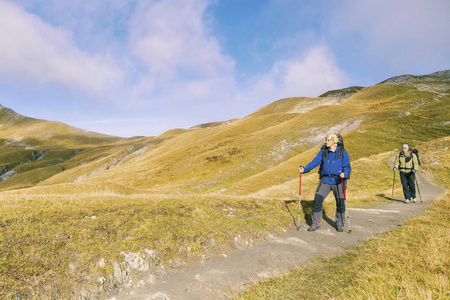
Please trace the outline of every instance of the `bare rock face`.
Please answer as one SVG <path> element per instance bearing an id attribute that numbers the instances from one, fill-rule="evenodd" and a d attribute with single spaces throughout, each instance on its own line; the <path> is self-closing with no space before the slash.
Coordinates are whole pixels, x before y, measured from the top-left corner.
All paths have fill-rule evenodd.
<path id="1" fill-rule="evenodd" d="M 0 177 L 0 181 L 2 181 L 12 177 L 16 175 L 17 173 L 15 171 L 11 170 L 9 171 L 8 171 L 2 175 Z"/>

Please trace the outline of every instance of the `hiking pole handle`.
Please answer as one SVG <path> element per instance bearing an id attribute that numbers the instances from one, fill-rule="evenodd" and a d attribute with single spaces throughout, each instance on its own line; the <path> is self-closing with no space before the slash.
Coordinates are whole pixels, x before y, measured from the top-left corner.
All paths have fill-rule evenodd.
<path id="1" fill-rule="evenodd" d="M 341 178 L 343 193 L 345 201 L 346 199 L 346 195 L 344 183 L 344 179 L 342 178 Z"/>

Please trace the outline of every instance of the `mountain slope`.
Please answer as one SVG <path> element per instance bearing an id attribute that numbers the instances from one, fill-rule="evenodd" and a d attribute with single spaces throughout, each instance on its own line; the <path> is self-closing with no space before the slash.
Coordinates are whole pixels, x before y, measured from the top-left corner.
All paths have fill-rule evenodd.
<path id="1" fill-rule="evenodd" d="M 77 176 L 91 182 L 104 182 L 140 189 L 149 189 L 159 193 L 208 193 L 245 194 L 252 193 L 264 188 L 290 181 L 298 175 L 295 166 L 307 163 L 317 152 L 317 147 L 329 132 L 341 132 L 346 140 L 346 147 L 352 159 L 355 160 L 398 148 L 402 144 L 406 142 L 414 145 L 448 135 L 449 131 L 447 112 L 449 105 L 449 92 L 433 91 L 433 86 L 438 86 L 442 89 L 443 82 L 415 82 L 402 84 L 381 84 L 363 89 L 349 98 L 336 102 L 325 97 L 313 98 L 290 98 L 277 101 L 264 107 L 248 116 L 230 123 L 204 128 L 200 127 L 184 130 L 170 139 L 147 148 L 143 153 L 130 159 L 103 172 L 88 172 L 81 167 Z M 42 183 L 42 185 L 73 181 L 74 177 L 67 177 L 68 171 L 58 175 L 59 181 L 52 179 Z M 446 82 L 446 90 L 450 87 Z"/>
<path id="2" fill-rule="evenodd" d="M 9 189 L 29 187 L 33 186 L 64 171 L 69 170 L 81 165 L 88 165 L 88 163 L 122 151 L 127 148 L 138 149 L 141 142 L 139 139 L 127 139 L 91 132 L 73 127 L 59 122 L 41 120 L 25 117 L 7 108 L 0 106 L 0 151 L 0 189 Z"/>
<path id="3" fill-rule="evenodd" d="M 119 140 L 121 138 L 92 132 L 80 129 L 58 122 L 41 120 L 25 117 L 11 110 L 0 105 L 0 135 L 3 145 L 14 145 L 23 147 L 46 146 L 52 146 L 59 145 L 65 147 L 80 147 L 104 144 Z"/>
<path id="4" fill-rule="evenodd" d="M 233 192 L 242 180 L 246 182 L 253 176 L 274 168 L 274 173 L 270 182 L 260 181 L 258 187 L 282 182 L 296 176 L 296 165 L 307 162 L 317 150 L 307 151 L 319 145 L 330 131 L 343 133 L 350 156 L 354 160 L 397 148 L 405 142 L 416 144 L 448 135 L 449 131 L 447 111 L 449 106 L 449 93 L 422 91 L 417 85 L 409 83 L 400 85 L 383 84 L 366 88 L 342 102 L 325 105 L 326 98 L 293 98 L 279 100 L 246 117 L 228 124 L 206 129 L 200 129 L 187 132 L 164 143 L 154 150 L 146 153 L 137 159 L 107 173 L 101 174 L 91 179 L 106 180 L 141 188 L 161 190 L 200 192 Z M 295 108 L 302 106 L 310 106 L 304 113 Z M 140 174 L 137 178 L 130 174 Z"/>
<path id="5" fill-rule="evenodd" d="M 278 100 L 243 118 L 230 121 L 199 125 L 188 129 L 174 129 L 156 137 L 147 137 L 132 139 L 122 139 L 81 131 L 62 124 L 31 119 L 5 112 L 1 119 L 4 123 L 1 133 L 5 147 L 19 147 L 21 156 L 16 155 L 15 165 L 20 161 L 23 166 L 15 170 L 20 174 L 0 182 L 0 188 L 8 188 L 65 183 L 79 183 L 108 184 L 167 193 L 205 193 L 248 194 L 271 186 L 288 182 L 297 176 L 295 165 L 308 163 L 317 151 L 317 147 L 329 132 L 338 132 L 344 135 L 346 147 L 353 161 L 397 148 L 405 142 L 415 145 L 449 135 L 448 117 L 450 81 L 442 81 L 448 72 L 443 71 L 427 75 L 427 81 L 414 81 L 378 84 L 367 88 L 355 87 L 330 92 L 316 98 L 299 97 Z M 11 153 L 2 148 L 0 160 L 6 170 L 11 168 Z M 23 163 L 25 157 L 33 155 L 34 151 L 47 151 L 38 162 L 28 158 L 28 163 Z M 28 182 L 25 186 L 20 182 Z"/>

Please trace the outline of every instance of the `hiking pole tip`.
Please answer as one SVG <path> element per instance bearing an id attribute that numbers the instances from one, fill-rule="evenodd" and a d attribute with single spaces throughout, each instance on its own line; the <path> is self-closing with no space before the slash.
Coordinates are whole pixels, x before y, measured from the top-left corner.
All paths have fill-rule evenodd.
<path id="1" fill-rule="evenodd" d="M 349 229 L 349 234 L 351 234 L 352 228 L 351 226 L 350 219 L 348 211 L 346 195 L 345 190 L 345 185 L 344 180 L 345 179 L 341 178 L 342 187 L 344 199 L 345 210 L 347 218 Z"/>

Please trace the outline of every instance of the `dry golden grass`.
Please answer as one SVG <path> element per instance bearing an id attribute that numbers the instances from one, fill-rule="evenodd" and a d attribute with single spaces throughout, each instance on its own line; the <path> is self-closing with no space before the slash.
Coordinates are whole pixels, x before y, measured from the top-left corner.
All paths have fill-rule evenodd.
<path id="1" fill-rule="evenodd" d="M 94 185 L 87 190 L 85 185 L 78 190 L 73 184 L 2 193 L 0 214 L 1 218 L 0 251 L 0 297 L 10 297 L 16 292 L 27 298 L 46 299 L 55 298 L 70 298 L 74 290 L 86 289 L 106 293 L 111 292 L 118 279 L 113 277 L 112 263 L 120 264 L 123 258 L 121 252 L 142 253 L 146 250 L 155 252 L 155 258 L 149 259 L 150 271 L 200 260 L 203 255 L 215 255 L 232 247 L 242 247 L 249 246 L 266 236 L 267 232 L 281 232 L 290 222 L 289 215 L 279 213 L 283 208 L 283 203 L 266 199 L 231 197 L 219 197 L 212 195 L 202 195 L 192 196 L 158 195 L 126 189 L 118 190 L 116 186 L 96 191 Z M 97 264 L 102 260 L 106 263 L 102 267 Z M 105 278 L 105 282 L 99 283 L 99 278 Z"/>
<path id="2" fill-rule="evenodd" d="M 146 249 L 156 251 L 157 259 L 150 260 L 152 268 L 198 260 L 204 255 L 213 255 L 235 245 L 236 240 L 244 246 L 265 236 L 270 232 L 278 233 L 293 226 L 290 214 L 284 200 L 298 200 L 298 165 L 308 163 L 317 153 L 318 145 L 329 132 L 342 131 L 354 170 L 347 190 L 349 206 L 364 205 L 390 197 L 393 173 L 389 161 L 401 144 L 407 142 L 421 150 L 425 172 L 435 175 L 435 180 L 448 187 L 448 168 L 439 166 L 436 161 L 447 162 L 448 137 L 448 110 L 450 98 L 447 94 L 437 97 L 434 92 L 421 90 L 409 85 L 378 85 L 360 91 L 339 105 L 323 105 L 324 98 L 290 98 L 277 101 L 244 118 L 230 122 L 209 124 L 197 128 L 172 130 L 160 136 L 111 141 L 109 137 L 93 136 L 52 123 L 43 124 L 35 120 L 0 129 L 2 142 L 17 135 L 26 135 L 29 149 L 19 143 L 0 149 L 0 163 L 7 164 L 13 157 L 20 160 L 36 149 L 48 149 L 49 157 L 22 165 L 23 173 L 1 182 L 0 232 L 0 297 L 18 292 L 33 299 L 37 290 L 47 298 L 69 298 L 73 291 L 82 289 L 110 291 L 114 284 L 112 263 L 122 260 L 121 251 L 141 252 Z M 303 198 L 306 204 L 312 200 L 318 176 L 314 171 L 303 177 Z M 58 163 L 56 153 L 64 153 L 65 160 Z M 106 283 L 99 285 L 98 277 L 106 277 Z M 5 189 L 31 187 L 23 190 L 5 191 Z M 333 209 L 332 201 L 328 201 L 325 209 Z M 107 262 L 102 268 L 97 263 L 102 259 Z"/>

